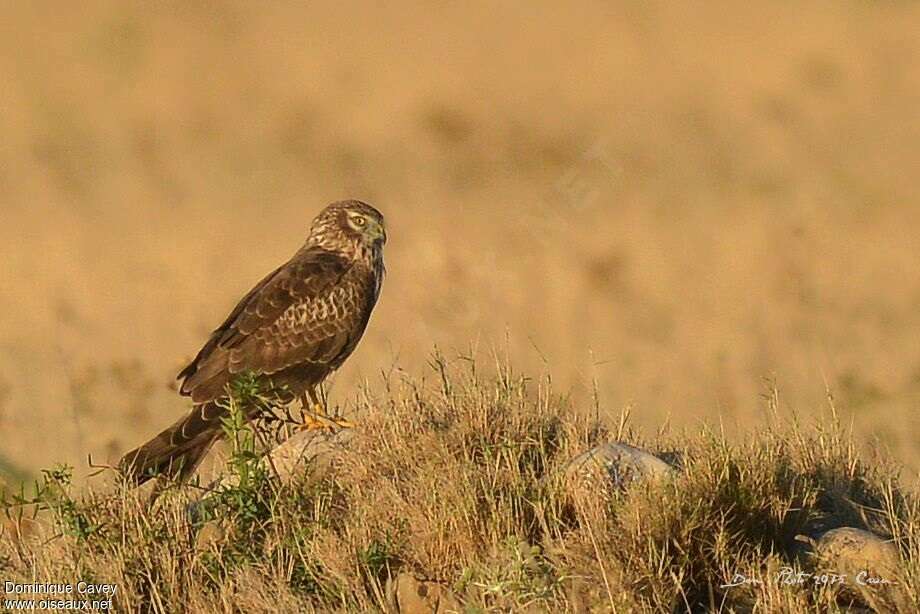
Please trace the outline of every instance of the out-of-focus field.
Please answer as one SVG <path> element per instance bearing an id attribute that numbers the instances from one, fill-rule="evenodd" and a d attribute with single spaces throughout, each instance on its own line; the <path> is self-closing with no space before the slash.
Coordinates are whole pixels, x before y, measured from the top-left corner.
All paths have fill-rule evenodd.
<path id="1" fill-rule="evenodd" d="M 531 2 L 526 8 L 475 3 L 401 3 L 384 8 L 362 3 L 16 3 L 0 23 L 0 457 L 5 472 L 24 475 L 55 461 L 111 460 L 173 420 L 187 406 L 168 385 L 246 289 L 300 246 L 312 217 L 325 202 L 345 197 L 367 198 L 385 212 L 389 222 L 388 279 L 366 338 L 333 385 L 333 401 L 350 399 L 356 383 L 399 367 L 416 374 L 436 343 L 445 353 L 500 348 L 521 370 L 553 372 L 557 386 L 587 398 L 596 379 L 602 406 L 613 412 L 632 404 L 635 425 L 652 432 L 666 423 L 691 430 L 702 421 L 748 431 L 764 426 L 764 378 L 776 379 L 783 408 L 806 416 L 825 412 L 827 387 L 860 438 L 907 464 L 911 476 L 920 468 L 920 121 L 920 8 L 916 3 L 872 2 L 781 3 Z"/>

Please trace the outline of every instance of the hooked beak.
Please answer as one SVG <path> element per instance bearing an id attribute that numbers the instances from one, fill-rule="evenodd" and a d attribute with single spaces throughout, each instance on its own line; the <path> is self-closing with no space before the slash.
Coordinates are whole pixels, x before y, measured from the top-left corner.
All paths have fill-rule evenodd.
<path id="1" fill-rule="evenodd" d="M 372 240 L 379 243 L 385 244 L 387 240 L 387 236 L 385 228 L 382 224 L 374 224 L 369 230 L 369 234 Z"/>

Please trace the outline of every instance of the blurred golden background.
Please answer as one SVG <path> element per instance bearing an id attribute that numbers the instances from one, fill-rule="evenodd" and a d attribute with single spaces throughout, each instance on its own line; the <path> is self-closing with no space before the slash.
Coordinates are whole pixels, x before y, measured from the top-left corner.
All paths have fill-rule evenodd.
<path id="1" fill-rule="evenodd" d="M 596 379 L 603 408 L 613 413 L 632 405 L 635 425 L 652 433 L 664 423 L 693 430 L 703 423 L 744 430 L 764 427 L 766 380 L 776 379 L 783 407 L 805 415 L 826 413 L 826 387 L 861 438 L 905 463 L 914 479 L 920 466 L 920 208 L 916 186 L 920 157 L 920 5 L 905 2 L 699 3 L 638 2 L 417 3 L 136 2 L 17 2 L 0 24 L 0 245 L 0 465 L 20 478 L 56 461 L 110 460 L 173 421 L 187 406 L 168 385 L 245 290 L 299 248 L 313 215 L 329 201 L 352 196 L 373 202 L 389 217 L 388 278 L 365 340 L 333 384 L 333 401 L 345 403 L 363 379 L 379 389 L 380 372 L 421 373 L 435 343 L 449 355 L 475 347 L 486 356 L 495 347 L 523 371 L 552 373 L 558 386 L 584 400 Z"/>

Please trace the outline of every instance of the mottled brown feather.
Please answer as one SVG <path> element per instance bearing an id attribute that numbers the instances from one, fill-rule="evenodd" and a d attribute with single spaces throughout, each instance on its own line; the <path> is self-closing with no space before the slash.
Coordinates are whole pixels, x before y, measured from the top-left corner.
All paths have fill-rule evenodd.
<path id="1" fill-rule="evenodd" d="M 359 263 L 350 262 L 340 255 L 315 247 L 308 247 L 298 252 L 291 260 L 263 280 L 235 307 L 230 316 L 213 334 L 200 353 L 178 376 L 183 380 L 179 391 L 197 403 L 203 403 L 225 395 L 224 388 L 233 375 L 248 372 L 264 375 L 271 375 L 299 362 L 311 360 L 329 339 L 356 323 L 352 320 L 365 314 L 343 313 L 337 318 L 322 320 L 316 317 L 319 306 L 330 301 L 343 287 L 356 294 L 367 292 L 366 286 L 372 273 Z M 293 315 L 302 311 L 306 317 L 298 321 Z"/>
<path id="2" fill-rule="evenodd" d="M 248 372 L 289 391 L 289 399 L 315 388 L 351 354 L 364 332 L 377 298 L 383 278 L 382 246 L 386 239 L 381 213 L 361 201 L 340 201 L 325 208 L 315 219 L 307 243 L 289 261 L 268 275 L 249 291 L 213 333 L 192 362 L 179 373 L 180 393 L 193 399 L 194 409 L 146 444 L 124 456 L 121 464 L 129 478 L 138 483 L 162 473 L 185 479 L 221 433 L 222 400 L 234 376 Z M 363 236 L 357 227 L 349 226 L 349 216 L 362 215 L 376 223 L 375 236 Z"/>

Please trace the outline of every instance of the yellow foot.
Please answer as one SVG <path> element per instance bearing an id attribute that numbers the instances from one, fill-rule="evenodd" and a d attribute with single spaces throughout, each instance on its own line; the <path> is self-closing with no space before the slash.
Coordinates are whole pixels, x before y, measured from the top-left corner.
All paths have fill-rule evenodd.
<path id="1" fill-rule="evenodd" d="M 332 418 L 332 422 L 340 428 L 356 428 L 357 424 L 344 418 Z"/>
<path id="2" fill-rule="evenodd" d="M 301 431 L 322 430 L 326 430 L 332 428 L 327 418 L 307 413 L 304 413 L 302 419 L 302 423 L 297 426 L 297 430 Z"/>
<path id="3" fill-rule="evenodd" d="M 302 424 L 297 427 L 301 431 L 322 430 L 334 431 L 338 428 L 354 428 L 356 424 L 341 417 L 331 417 L 327 415 L 324 407 L 320 404 L 313 405 L 312 413 L 304 411 L 302 415 Z"/>

